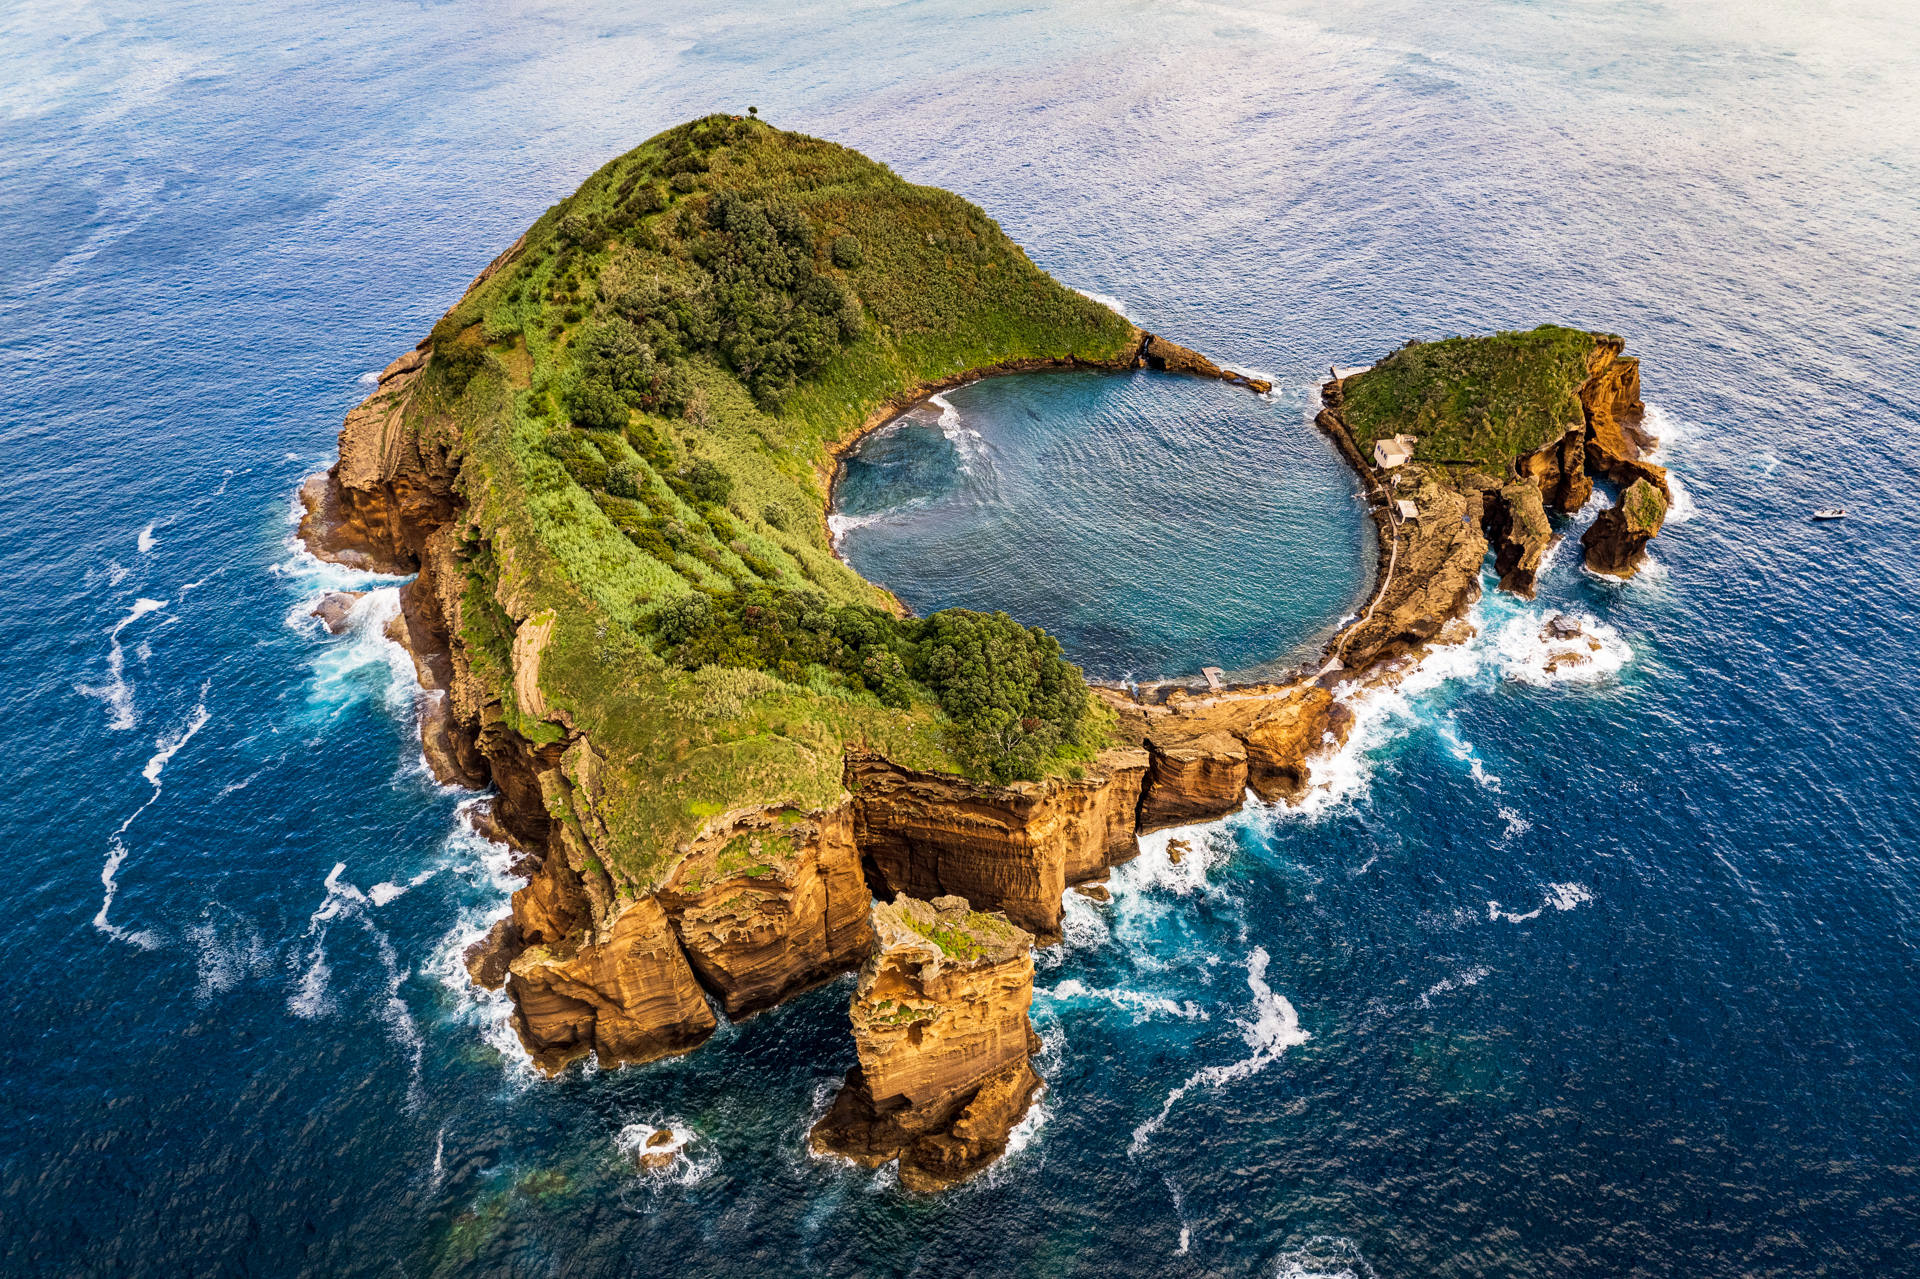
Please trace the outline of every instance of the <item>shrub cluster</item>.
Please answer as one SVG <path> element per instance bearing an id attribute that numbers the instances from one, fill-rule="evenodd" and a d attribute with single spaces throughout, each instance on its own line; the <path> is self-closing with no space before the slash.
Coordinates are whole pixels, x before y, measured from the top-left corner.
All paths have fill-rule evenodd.
<path id="1" fill-rule="evenodd" d="M 949 718 L 948 750 L 970 770 L 997 782 L 1040 779 L 1048 762 L 1062 749 L 1080 745 L 1090 697 L 1080 670 L 1064 660 L 1059 642 L 1040 629 L 1023 627 L 1004 613 L 986 614 L 957 609 L 938 611 L 925 620 L 899 619 L 865 605 L 830 607 L 815 593 L 759 587 L 720 594 L 701 593 L 674 599 L 655 611 L 654 633 L 661 652 L 683 669 L 736 667 L 767 671 L 791 683 L 806 682 L 818 667 L 849 689 L 873 691 L 886 706 L 906 707 L 918 692 L 935 700 Z"/>

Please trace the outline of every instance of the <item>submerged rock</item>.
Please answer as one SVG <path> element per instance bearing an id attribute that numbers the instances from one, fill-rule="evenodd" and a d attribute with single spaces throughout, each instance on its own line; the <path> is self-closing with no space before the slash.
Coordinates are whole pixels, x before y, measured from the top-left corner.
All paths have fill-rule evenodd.
<path id="1" fill-rule="evenodd" d="M 341 635 L 348 629 L 350 613 L 358 600 L 364 597 L 365 592 L 353 591 L 328 591 L 309 615 L 320 619 L 332 635 Z"/>
<path id="2" fill-rule="evenodd" d="M 877 947 L 862 971 L 849 1011 L 858 1057 L 830 1111 L 815 1127 L 810 1138 L 815 1150 L 842 1155 L 870 1168 L 898 1158 L 902 1183 L 913 1190 L 937 1190 L 978 1172 L 1005 1151 L 1010 1130 L 1023 1118 L 1041 1083 L 1028 1060 L 1039 1044 L 1029 1022 L 1033 975 L 1030 935 L 997 913 L 974 912 L 963 898 L 948 896 L 927 902 L 900 895 L 890 904 L 875 903 L 870 914 Z"/>

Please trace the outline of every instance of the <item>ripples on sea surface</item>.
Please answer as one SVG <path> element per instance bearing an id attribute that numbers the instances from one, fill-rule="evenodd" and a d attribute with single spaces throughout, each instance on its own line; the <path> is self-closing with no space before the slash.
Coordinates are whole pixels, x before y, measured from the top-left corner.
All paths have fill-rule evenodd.
<path id="1" fill-rule="evenodd" d="M 670 23 L 563 5 L 508 16 L 438 7 L 28 6 L 0 36 L 11 87 L 0 249 L 0 545 L 10 786 L 0 823 L 21 879 L 0 954 L 9 978 L 0 1256 L 8 1273 L 1143 1274 L 1911 1273 L 1916 1065 L 1915 526 L 1917 21 L 1900 5 L 1441 5 L 751 11 L 681 8 Z M 505 243 L 609 155 L 693 113 L 748 105 L 979 201 L 1061 279 L 1120 299 L 1139 323 L 1277 381 L 1273 405 L 1196 384 L 1014 380 L 948 397 L 1002 430 L 1009 515 L 1071 526 L 1075 501 L 1202 522 L 1247 560 L 1268 591 L 1211 586 L 1192 619 L 1156 613 L 1144 583 L 1112 617 L 1065 589 L 968 578 L 928 603 L 1015 597 L 1096 672 L 1182 650 L 1232 666 L 1283 656 L 1349 608 L 1359 527 L 1303 411 L 1319 374 L 1421 337 L 1558 320 L 1621 332 L 1637 355 L 1693 516 L 1661 535 L 1653 569 L 1625 587 L 1590 579 L 1564 544 L 1533 602 L 1485 600 L 1479 640 L 1373 704 L 1306 809 L 1249 812 L 1200 833 L 1178 866 L 1156 836 L 1103 907 L 1073 898 L 1068 943 L 1042 956 L 1036 1007 L 1050 1089 L 1019 1150 L 982 1181 L 935 1200 L 804 1154 L 803 1132 L 851 1058 L 842 981 L 651 1067 L 537 1082 L 453 956 L 505 904 L 506 868 L 419 765 L 409 668 L 378 636 L 393 586 L 302 561 L 286 544 L 292 487 L 331 458 L 340 415 Z M 1227 469 L 1152 467 L 1122 494 L 1099 449 L 1126 451 L 1129 419 L 1169 434 L 1134 451 L 1183 448 L 1218 419 Z M 1599 666 L 1547 676 L 1531 636 L 1558 609 L 1611 628 Z M 669 1123 L 693 1135 L 673 1168 L 637 1177 L 621 1152 L 629 1125 Z M 350 635 L 331 639 L 302 615 L 327 585 L 372 587 Z M 1063 536 L 1052 582 L 1099 583 L 1115 550 Z M 1268 488 L 1247 469 L 1261 447 L 1283 460 Z M 1837 500 L 1855 517 L 1812 527 L 1804 512 Z M 1048 396 L 1100 429 L 1074 435 Z"/>

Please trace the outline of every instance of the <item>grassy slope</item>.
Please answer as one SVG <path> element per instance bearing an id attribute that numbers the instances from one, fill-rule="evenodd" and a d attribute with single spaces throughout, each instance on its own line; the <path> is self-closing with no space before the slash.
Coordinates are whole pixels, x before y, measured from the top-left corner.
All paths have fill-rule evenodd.
<path id="1" fill-rule="evenodd" d="M 520 255 L 466 297 L 436 329 L 436 347 L 479 324 L 492 357 L 456 399 L 431 369 L 414 428 L 458 432 L 466 452 L 462 476 L 480 538 L 470 545 L 466 645 L 477 674 L 502 695 L 511 724 L 534 742 L 557 740 L 560 730 L 520 713 L 511 688 L 511 623 L 494 599 L 511 601 L 514 616 L 554 615 L 555 629 L 541 668 L 541 692 L 604 753 L 602 821 L 611 838 L 612 873 L 624 893 L 656 886 L 679 860 L 672 850 L 708 817 L 745 804 L 828 805 L 839 801 L 843 747 L 863 739 L 909 767 L 953 768 L 940 743 L 938 708 L 929 701 L 890 711 L 869 694 L 783 683 L 751 672 L 695 675 L 664 666 L 643 638 L 651 609 L 675 595 L 757 581 L 820 590 L 833 602 L 887 603 L 886 596 L 832 557 L 823 521 L 829 451 L 893 395 L 962 370 L 1023 358 L 1112 359 L 1125 353 L 1132 329 L 1119 315 L 1053 282 L 980 210 L 949 192 L 911 185 L 859 154 L 814 138 L 711 118 L 731 139 L 703 151 L 709 169 L 660 211 L 623 227 L 618 192 L 629 177 L 658 181 L 671 144 L 694 125 L 665 133 L 607 165 L 535 224 Z M 618 433 L 597 431 L 585 443 L 608 464 L 637 465 L 692 550 L 661 556 L 630 540 L 546 448 L 550 432 L 568 430 L 559 400 L 571 364 L 567 346 L 620 278 L 672 278 L 688 269 L 687 233 L 697 227 L 706 192 L 727 188 L 800 206 L 815 226 L 820 274 L 842 277 L 864 303 L 864 332 L 770 416 L 728 370 L 704 358 L 692 370 L 707 399 L 704 422 L 633 416 L 666 443 L 680 466 L 709 459 L 730 473 L 734 489 L 718 521 L 681 501 Z M 592 252 L 567 247 L 563 218 L 606 219 L 619 234 Z M 859 238 L 863 261 L 845 272 L 832 266 L 831 243 L 845 233 Z"/>
<path id="2" fill-rule="evenodd" d="M 1587 376 L 1587 360 L 1597 335 L 1548 324 L 1527 332 L 1505 332 L 1483 337 L 1459 337 L 1402 348 L 1345 383 L 1342 414 L 1364 456 L 1370 458 L 1376 440 L 1403 432 L 1417 437 L 1416 461 L 1456 465 L 1504 478 L 1511 460 L 1560 437 L 1568 426 L 1584 421 L 1577 390 Z"/>

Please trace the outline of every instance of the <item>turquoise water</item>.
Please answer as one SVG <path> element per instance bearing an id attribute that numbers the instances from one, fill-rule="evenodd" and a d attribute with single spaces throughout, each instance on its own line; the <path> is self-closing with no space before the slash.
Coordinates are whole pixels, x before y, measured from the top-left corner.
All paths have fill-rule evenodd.
<path id="1" fill-rule="evenodd" d="M 1162 375 L 1073 372 L 995 378 L 954 389 L 862 441 L 848 459 L 834 490 L 836 544 L 849 563 L 922 614 L 941 608 L 1001 609 L 1059 636 L 1092 679 L 1196 678 L 1207 664 L 1247 677 L 1316 654 L 1339 619 L 1364 603 L 1375 556 L 1372 530 L 1352 477 L 1331 444 L 1311 424 L 1312 396 L 1298 389 L 1260 396 L 1222 384 Z"/>
<path id="2" fill-rule="evenodd" d="M 1 31 L 9 145 L 0 151 L 0 652 L 8 786 L 0 827 L 19 880 L 4 936 L 0 1269 L 21 1274 L 1307 1275 L 1902 1274 L 1915 1270 L 1917 841 L 1916 346 L 1920 29 L 1898 5 L 1542 3 L 677 9 L 665 18 L 562 4 L 527 10 L 119 4 L 17 8 Z M 1277 479 L 1155 465 L 1131 487 L 1088 465 L 1114 546 L 1069 538 L 1026 594 L 1064 635 L 1101 613 L 1072 592 L 1141 538 L 1148 499 L 1272 562 L 1264 595 L 1212 578 L 1201 608 L 1117 610 L 1125 635 L 1075 634 L 1076 659 L 1143 669 L 1185 633 L 1195 662 L 1231 648 L 1243 604 L 1248 663 L 1312 640 L 1357 580 L 1302 571 L 1299 526 L 1263 542 L 1246 510 L 1325 515 L 1333 551 L 1353 547 L 1347 489 L 1315 460 L 1304 398 L 1327 364 L 1360 365 L 1410 338 L 1558 320 L 1619 331 L 1642 358 L 1662 448 L 1691 504 L 1628 586 L 1586 577 L 1570 540 L 1543 574 L 1539 602 L 1484 601 L 1479 639 L 1362 706 L 1356 740 L 1301 809 L 1252 811 L 1203 831 L 1178 867 L 1156 839 L 1101 907 L 1074 898 L 1067 944 L 1044 955 L 1035 1011 L 1050 1089 L 1021 1149 L 983 1181 L 936 1200 L 804 1154 L 803 1134 L 851 1058 L 842 984 L 720 1034 L 696 1055 L 643 1068 L 538 1081 L 452 959 L 505 903 L 507 866 L 420 767 L 409 669 L 378 636 L 393 586 L 317 566 L 289 546 L 288 503 L 373 371 L 411 345 L 495 252 L 609 155 L 693 113 L 748 105 L 977 200 L 1065 282 L 1119 299 L 1140 324 L 1276 381 L 1272 404 L 1176 383 L 1152 406 L 1026 418 L 950 396 L 1005 458 L 1145 430 L 1138 456 L 1206 436 L 1210 414 L 1281 451 Z M 1537 629 L 1557 609 L 1609 628 L 1595 662 L 1549 674 Z M 673 1169 L 635 1176 L 621 1133 L 670 1120 L 693 1138 Z M 373 586 L 350 635 L 330 638 L 304 615 L 323 587 Z M 1071 507 L 1087 490 L 1014 468 L 1029 497 Z M 1814 527 L 1806 511 L 1837 500 L 1855 516 Z"/>

